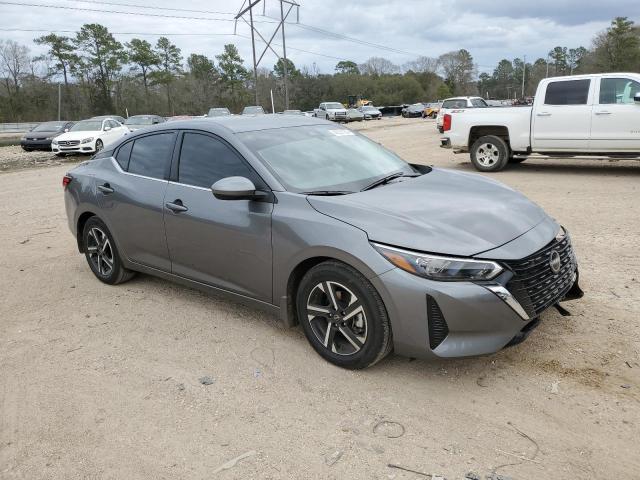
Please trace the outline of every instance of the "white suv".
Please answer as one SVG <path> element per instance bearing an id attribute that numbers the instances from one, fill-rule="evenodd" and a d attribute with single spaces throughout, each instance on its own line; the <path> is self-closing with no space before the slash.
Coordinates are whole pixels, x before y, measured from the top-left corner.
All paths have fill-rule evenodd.
<path id="1" fill-rule="evenodd" d="M 460 97 L 454 97 L 444 100 L 436 118 L 436 125 L 439 132 L 443 134 L 443 121 L 445 113 L 449 113 L 451 110 L 460 109 L 482 107 L 487 107 L 488 105 L 482 97 L 472 96 L 462 96 Z"/>

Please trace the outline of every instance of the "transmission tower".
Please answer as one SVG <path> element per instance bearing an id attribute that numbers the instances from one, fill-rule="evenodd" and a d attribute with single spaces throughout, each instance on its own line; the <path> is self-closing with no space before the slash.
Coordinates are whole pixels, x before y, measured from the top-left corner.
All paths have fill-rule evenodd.
<path id="1" fill-rule="evenodd" d="M 285 22 L 292 10 L 296 8 L 296 21 L 299 22 L 299 9 L 300 5 L 294 0 L 274 0 L 279 2 L 280 6 L 280 19 L 275 29 L 268 40 L 260 33 L 254 25 L 253 16 L 253 8 L 262 1 L 262 15 L 265 16 L 266 6 L 266 0 L 244 0 L 235 18 L 234 35 L 236 32 L 238 20 L 243 20 L 246 24 L 250 26 L 251 32 L 255 98 L 256 105 L 259 105 L 257 82 L 258 83 L 257 69 L 267 50 L 271 50 L 283 64 L 283 72 L 285 99 L 285 109 L 289 109 L 288 80 L 285 29 Z M 272 47 L 272 43 L 279 30 L 282 35 L 282 56 Z M 265 44 L 264 49 L 258 58 L 256 55 L 256 47 L 255 38 L 256 34 Z M 245 16 L 248 12 L 249 20 L 247 20 Z M 284 4 L 288 5 L 286 12 Z"/>

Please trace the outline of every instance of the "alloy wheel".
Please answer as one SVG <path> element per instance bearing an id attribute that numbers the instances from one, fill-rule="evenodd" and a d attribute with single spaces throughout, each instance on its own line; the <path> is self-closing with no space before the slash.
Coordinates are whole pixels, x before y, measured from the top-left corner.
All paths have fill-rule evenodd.
<path id="1" fill-rule="evenodd" d="M 342 355 L 354 355 L 362 349 L 367 339 L 367 319 L 362 301 L 350 290 L 339 282 L 325 281 L 314 286 L 308 296 L 306 308 L 307 319 L 316 338 L 325 348 L 335 354 Z"/>
<path id="2" fill-rule="evenodd" d="M 500 153 L 496 145 L 489 143 L 484 143 L 477 148 L 476 153 L 476 158 L 478 162 L 482 165 L 486 167 L 490 167 L 496 164 L 499 160 Z"/>
<path id="3" fill-rule="evenodd" d="M 92 227 L 87 234 L 87 243 L 86 247 L 89 258 L 93 265 L 100 275 L 107 277 L 113 272 L 114 264 L 114 256 L 110 241 L 104 231 L 97 227 Z"/>
<path id="4" fill-rule="evenodd" d="M 103 142 L 101 140 L 97 140 L 95 146 L 95 151 L 98 152 L 102 150 L 103 148 Z"/>

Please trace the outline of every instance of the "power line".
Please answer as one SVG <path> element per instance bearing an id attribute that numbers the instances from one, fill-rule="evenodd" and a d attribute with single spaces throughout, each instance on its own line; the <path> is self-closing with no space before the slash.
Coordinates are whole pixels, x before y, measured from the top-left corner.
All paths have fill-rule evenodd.
<path id="1" fill-rule="evenodd" d="M 224 33 L 174 33 L 164 32 L 160 33 L 152 32 L 109 32 L 114 35 L 128 35 L 151 36 L 164 36 L 168 37 L 175 36 L 235 36 L 250 40 L 250 37 L 242 34 Z M 23 32 L 38 33 L 42 32 L 59 33 L 77 33 L 77 30 L 68 30 L 32 29 L 0 28 L 0 31 L 11 32 Z M 321 53 L 288 46 L 288 49 L 336 60 L 345 60 L 345 58 L 333 56 Z M 277 46 L 281 44 L 272 43 Z"/>
<path id="2" fill-rule="evenodd" d="M 156 13 L 148 13 L 111 10 L 76 7 L 57 5 L 41 4 L 17 2 L 6 1 L 2 0 L 0 4 L 6 5 L 23 6 L 60 9 L 64 10 L 85 11 L 99 13 L 107 13 L 127 15 L 142 16 L 176 19 L 185 19 L 194 20 L 213 21 L 234 22 L 234 19 L 187 16 L 168 15 Z M 261 23 L 278 23 L 271 21 L 257 21 Z"/>
<path id="3" fill-rule="evenodd" d="M 299 22 L 286 22 L 286 24 L 327 36 L 350 42 L 367 46 L 393 53 L 416 57 L 421 55 L 420 54 L 364 40 Z M 217 11 L 154 6 L 106 1 L 94 0 L 66 0 L 83 3 L 140 8 L 181 12 L 226 15 L 235 15 L 234 13 Z M 55 8 L 85 11 L 94 11 L 104 13 L 112 13 L 159 17 L 166 18 L 177 18 L 220 21 L 233 21 L 233 19 L 192 17 L 157 14 L 149 14 L 138 12 L 113 11 L 98 9 L 87 9 L 80 7 L 72 7 L 53 5 L 37 5 L 23 4 L 30 6 L 40 6 L 48 8 Z M 260 15 L 270 20 L 268 21 L 254 20 L 254 23 L 280 23 L 275 18 L 264 15 Z M 16 2 L 10 2 L 0 1 L 1 4 L 21 5 Z"/>
<path id="4" fill-rule="evenodd" d="M 154 6 L 149 5 L 125 3 L 112 2 L 108 1 L 86 0 L 65 0 L 73 2 L 103 5 L 118 6 L 158 10 L 163 10 L 183 12 L 226 15 L 236 15 L 232 12 L 228 12 L 204 10 L 190 9 Z"/>

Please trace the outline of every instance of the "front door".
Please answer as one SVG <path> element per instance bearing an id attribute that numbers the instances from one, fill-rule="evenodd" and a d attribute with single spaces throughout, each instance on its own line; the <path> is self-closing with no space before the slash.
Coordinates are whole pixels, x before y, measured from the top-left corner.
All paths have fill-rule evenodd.
<path id="1" fill-rule="evenodd" d="M 210 186 L 223 177 L 242 176 L 251 179 L 258 188 L 267 188 L 262 180 L 236 151 L 224 141 L 210 134 L 190 131 L 183 133 L 176 182 L 169 182 L 165 196 L 165 219 L 166 233 L 173 273 L 199 282 L 215 286 L 267 302 L 272 302 L 272 268 L 271 223 L 272 203 L 243 200 L 221 200 L 214 198 Z"/>
<path id="2" fill-rule="evenodd" d="M 548 82 L 544 99 L 536 99 L 532 119 L 532 146 L 534 150 L 539 152 L 556 151 L 572 151 L 585 152 L 589 151 L 589 145 L 592 111 L 592 81 L 588 79 L 579 79 L 575 80 L 561 80 Z"/>
<path id="3" fill-rule="evenodd" d="M 591 136 L 591 150 L 595 152 L 608 152 L 635 153 L 640 152 L 640 103 L 634 102 L 634 96 L 640 92 L 640 82 L 621 76 L 619 77 L 604 77 L 600 79 L 598 101 L 593 107 L 593 114 Z"/>

